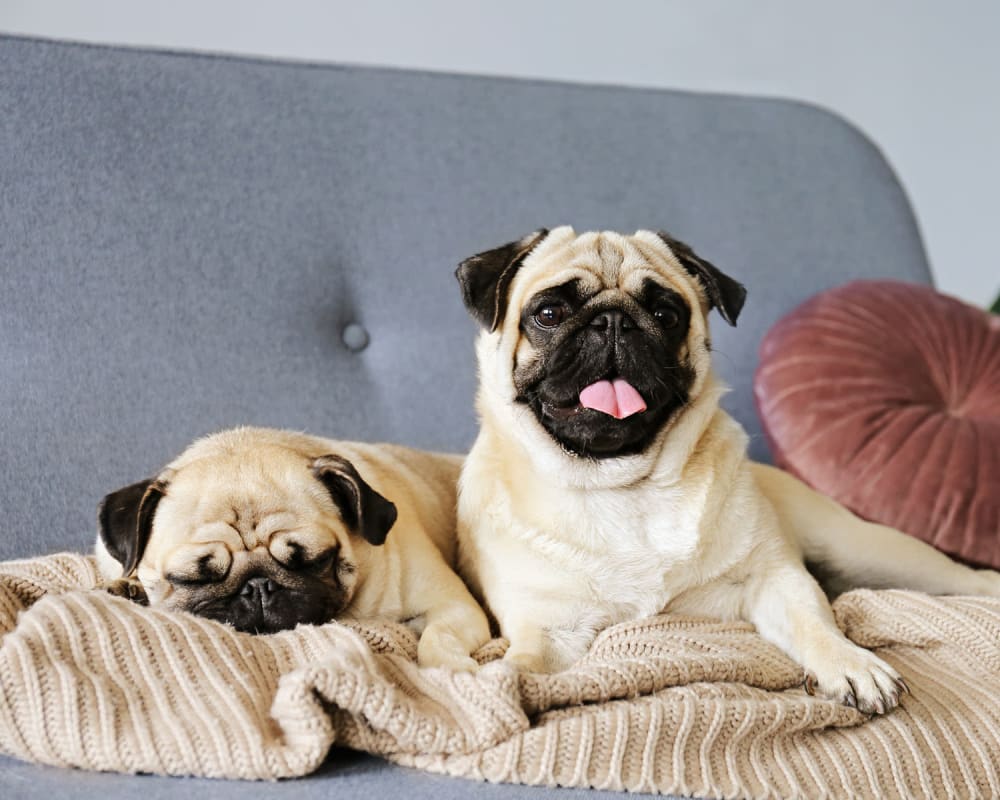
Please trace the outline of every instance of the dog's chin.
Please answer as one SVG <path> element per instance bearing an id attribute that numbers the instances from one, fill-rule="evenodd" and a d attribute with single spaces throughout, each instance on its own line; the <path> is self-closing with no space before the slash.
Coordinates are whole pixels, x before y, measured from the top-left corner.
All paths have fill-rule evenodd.
<path id="1" fill-rule="evenodd" d="M 578 402 L 547 401 L 539 397 L 529 403 L 539 423 L 565 451 L 574 456 L 602 460 L 636 455 L 645 451 L 686 402 L 686 398 L 681 397 L 619 420 L 600 411 L 584 407 Z"/>

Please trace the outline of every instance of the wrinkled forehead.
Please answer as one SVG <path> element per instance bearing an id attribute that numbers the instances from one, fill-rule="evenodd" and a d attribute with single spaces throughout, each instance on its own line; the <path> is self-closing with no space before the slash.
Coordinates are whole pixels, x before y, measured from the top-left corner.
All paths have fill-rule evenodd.
<path id="1" fill-rule="evenodd" d="M 305 465 L 282 459 L 222 457 L 202 459 L 177 470 L 168 483 L 164 503 L 168 506 L 191 516 L 193 522 L 230 513 L 251 513 L 257 518 L 285 510 L 291 505 L 300 504 L 323 495 L 322 487 L 312 480 Z"/>
<path id="2" fill-rule="evenodd" d="M 545 289 L 578 280 L 582 289 L 594 293 L 608 289 L 616 289 L 633 294 L 640 292 L 647 281 L 651 279 L 676 291 L 693 307 L 698 301 L 699 296 L 690 276 L 663 241 L 654 235 L 640 232 L 630 237 L 614 232 L 590 232 L 578 235 L 565 229 L 557 229 L 527 257 L 513 287 L 516 302 Z"/>

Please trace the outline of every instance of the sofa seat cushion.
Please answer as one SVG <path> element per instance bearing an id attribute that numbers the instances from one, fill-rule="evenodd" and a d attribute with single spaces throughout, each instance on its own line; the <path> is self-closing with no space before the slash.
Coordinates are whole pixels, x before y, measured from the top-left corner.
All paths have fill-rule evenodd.
<path id="1" fill-rule="evenodd" d="M 924 287 L 893 281 L 856 281 L 816 295 L 780 320 L 763 339 L 754 387 L 757 406 L 777 463 L 865 518 L 899 528 L 962 560 L 1000 568 L 1000 318 Z"/>

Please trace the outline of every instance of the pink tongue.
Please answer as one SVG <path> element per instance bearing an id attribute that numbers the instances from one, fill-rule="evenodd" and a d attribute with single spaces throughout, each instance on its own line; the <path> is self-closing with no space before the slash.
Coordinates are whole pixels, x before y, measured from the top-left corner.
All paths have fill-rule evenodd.
<path id="1" fill-rule="evenodd" d="M 634 387 L 622 378 L 616 378 L 613 382 L 605 380 L 591 384 L 580 392 L 580 403 L 583 407 L 599 411 L 619 419 L 623 419 L 632 415 L 646 410 L 646 405 L 642 397 Z"/>

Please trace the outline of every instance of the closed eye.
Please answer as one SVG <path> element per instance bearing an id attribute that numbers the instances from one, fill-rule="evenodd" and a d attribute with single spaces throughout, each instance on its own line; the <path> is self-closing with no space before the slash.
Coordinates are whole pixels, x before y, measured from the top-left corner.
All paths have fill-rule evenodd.
<path id="1" fill-rule="evenodd" d="M 314 554 L 308 554 L 300 543 L 293 541 L 285 541 L 287 551 L 281 559 L 275 558 L 279 563 L 287 569 L 294 571 L 301 570 L 307 570 L 317 572 L 323 572 L 331 567 L 337 556 L 339 548 L 335 546 Z"/>
<path id="2" fill-rule="evenodd" d="M 176 573 L 167 573 L 165 577 L 167 581 L 176 586 L 200 586 L 217 581 L 217 578 L 202 577 L 198 576 L 181 575 Z"/>
<path id="3" fill-rule="evenodd" d="M 206 553 L 200 557 L 188 568 L 166 572 L 165 577 L 171 584 L 179 586 L 197 586 L 219 581 L 225 578 L 229 570 L 221 570 L 213 553 Z"/>
<path id="4" fill-rule="evenodd" d="M 324 572 L 330 569 L 337 557 L 338 551 L 336 547 L 322 553 L 306 562 L 304 566 L 305 568 L 317 573 Z"/>

